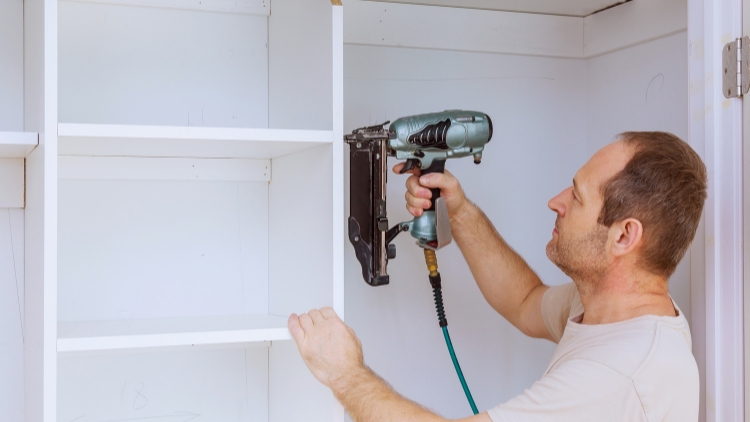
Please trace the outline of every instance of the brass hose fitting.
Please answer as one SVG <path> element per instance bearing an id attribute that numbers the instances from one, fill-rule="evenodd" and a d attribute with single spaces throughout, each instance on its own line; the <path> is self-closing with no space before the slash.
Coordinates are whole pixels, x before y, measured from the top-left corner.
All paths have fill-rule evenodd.
<path id="1" fill-rule="evenodd" d="M 430 249 L 424 248 L 424 252 L 426 264 L 431 277 L 436 277 L 438 274 L 438 267 L 436 255 L 435 251 Z"/>

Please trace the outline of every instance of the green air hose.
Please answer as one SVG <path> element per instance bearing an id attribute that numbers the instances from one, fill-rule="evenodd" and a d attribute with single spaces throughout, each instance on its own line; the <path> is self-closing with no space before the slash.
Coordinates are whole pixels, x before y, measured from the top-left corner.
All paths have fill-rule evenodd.
<path id="1" fill-rule="evenodd" d="M 437 261 L 435 251 L 428 249 L 424 249 L 425 257 L 428 269 L 430 272 L 429 278 L 433 291 L 434 299 L 439 323 L 442 329 L 446 344 L 448 349 L 455 369 L 460 381 L 465 394 L 473 412 L 475 415 L 479 413 L 463 374 L 456 356 L 450 337 L 447 326 L 448 325 L 443 304 L 441 285 L 441 278 L 437 268 Z"/>

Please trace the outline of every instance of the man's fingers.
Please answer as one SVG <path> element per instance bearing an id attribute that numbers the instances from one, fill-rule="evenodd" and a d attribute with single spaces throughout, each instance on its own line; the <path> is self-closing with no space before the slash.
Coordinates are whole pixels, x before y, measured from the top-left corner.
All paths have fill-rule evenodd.
<path id="1" fill-rule="evenodd" d="M 314 324 L 312 318 L 306 313 L 299 316 L 299 323 L 303 330 L 307 331 L 312 329 Z"/>
<path id="2" fill-rule="evenodd" d="M 439 188 L 443 187 L 444 175 L 440 173 L 428 173 L 430 174 L 421 175 L 419 178 L 419 184 L 425 187 L 432 188 Z"/>
<path id="3" fill-rule="evenodd" d="M 303 329 L 300 325 L 300 321 L 298 316 L 294 313 L 289 316 L 288 322 L 288 328 L 292 336 L 298 345 L 305 337 L 305 333 Z"/>
<path id="4" fill-rule="evenodd" d="M 432 192 L 420 184 L 419 177 L 415 176 L 409 177 L 406 182 L 407 191 L 416 197 L 430 199 L 432 196 Z"/>
<path id="5" fill-rule="evenodd" d="M 325 307 L 320 310 L 320 311 L 323 316 L 324 317 L 328 319 L 328 318 L 332 318 L 337 316 L 337 315 L 333 309 L 329 307 Z"/>
<path id="6" fill-rule="evenodd" d="M 416 197 L 409 192 L 406 192 L 405 197 L 406 202 L 407 206 L 410 206 L 414 208 L 428 209 L 431 205 L 431 201 L 429 199 L 425 199 Z"/>
<path id="7" fill-rule="evenodd" d="M 393 172 L 397 174 L 402 174 L 401 171 L 405 165 L 405 162 L 403 162 L 398 164 L 393 167 Z M 421 170 L 417 168 L 413 168 L 404 173 L 405 174 L 410 174 L 417 175 L 421 174 Z"/>
<path id="8" fill-rule="evenodd" d="M 324 318 L 320 310 L 316 309 L 311 309 L 308 313 L 312 319 L 313 323 L 321 322 Z"/>
<path id="9" fill-rule="evenodd" d="M 407 211 L 412 215 L 416 217 L 418 217 L 422 215 L 424 211 L 422 208 L 416 208 L 409 205 L 407 205 Z"/>

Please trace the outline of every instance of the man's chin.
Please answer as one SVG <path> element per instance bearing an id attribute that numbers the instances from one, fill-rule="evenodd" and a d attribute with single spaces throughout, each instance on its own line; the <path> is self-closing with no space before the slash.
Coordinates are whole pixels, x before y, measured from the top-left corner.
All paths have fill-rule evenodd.
<path id="1" fill-rule="evenodd" d="M 556 256 L 557 256 L 555 247 L 556 245 L 555 239 L 551 239 L 546 246 L 546 254 L 548 258 L 551 262 L 556 264 Z"/>

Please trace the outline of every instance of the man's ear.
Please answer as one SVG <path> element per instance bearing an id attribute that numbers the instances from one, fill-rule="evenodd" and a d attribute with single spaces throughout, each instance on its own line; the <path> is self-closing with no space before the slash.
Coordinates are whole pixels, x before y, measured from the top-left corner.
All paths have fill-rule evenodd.
<path id="1" fill-rule="evenodd" d="M 610 233 L 610 238 L 612 239 L 611 252 L 615 257 L 623 256 L 638 248 L 642 242 L 643 232 L 643 227 L 640 221 L 634 218 L 629 218 L 615 223 L 611 226 Z"/>

